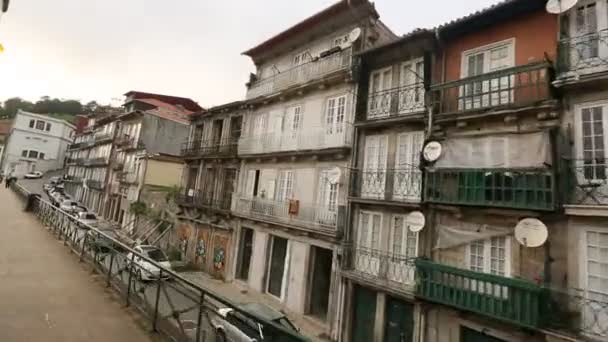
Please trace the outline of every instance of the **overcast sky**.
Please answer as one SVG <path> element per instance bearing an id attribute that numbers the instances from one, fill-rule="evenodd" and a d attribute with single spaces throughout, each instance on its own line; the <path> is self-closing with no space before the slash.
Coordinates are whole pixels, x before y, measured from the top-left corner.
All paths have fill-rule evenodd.
<path id="1" fill-rule="evenodd" d="M 11 9 L 0 19 L 0 41 L 6 50 L 0 54 L 0 101 L 17 95 L 35 101 L 41 96 L 77 99 L 84 102 L 91 100 L 108 103 L 114 98 L 121 99 L 124 92 L 131 90 L 155 92 L 192 98 L 204 106 L 212 106 L 244 98 L 247 75 L 255 69 L 249 59 L 240 53 L 305 18 L 336 2 L 336 0 L 310 0 L 300 1 L 278 0 L 173 0 L 11 0 Z M 376 0 L 375 5 L 382 19 L 398 36 L 418 27 L 431 27 L 470 13 L 498 2 L 498 0 L 468 0 L 464 1 L 444 0 Z"/>

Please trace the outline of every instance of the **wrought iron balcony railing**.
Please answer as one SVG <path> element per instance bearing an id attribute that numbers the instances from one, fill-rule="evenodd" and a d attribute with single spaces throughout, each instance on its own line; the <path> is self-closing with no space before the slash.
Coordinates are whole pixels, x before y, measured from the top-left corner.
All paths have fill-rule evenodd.
<path id="1" fill-rule="evenodd" d="M 565 169 L 567 172 L 565 178 L 567 194 L 566 203 L 572 205 L 608 206 L 608 159 L 600 158 L 595 159 L 564 159 Z"/>
<path id="2" fill-rule="evenodd" d="M 227 211 L 231 211 L 232 199 L 233 193 L 227 193 L 215 194 L 212 192 L 194 191 L 193 193 L 187 194 L 181 194 L 177 196 L 176 201 L 177 204 L 183 206 L 190 206 L 200 208 L 207 208 L 220 210 Z"/>
<path id="3" fill-rule="evenodd" d="M 67 164 L 74 165 L 78 165 L 83 164 L 85 159 L 83 158 L 68 158 L 67 160 Z"/>
<path id="4" fill-rule="evenodd" d="M 82 177 L 78 176 L 68 176 L 64 181 L 67 183 L 81 184 L 82 182 Z"/>
<path id="5" fill-rule="evenodd" d="M 527 328 L 537 328 L 543 325 L 547 293 L 542 287 L 528 281 L 472 271 L 449 266 L 422 259 L 416 259 L 416 296 L 426 300 L 464 310 Z"/>
<path id="6" fill-rule="evenodd" d="M 98 143 L 106 142 L 112 140 L 113 136 L 113 133 L 102 133 L 98 134 L 95 134 L 95 142 Z"/>
<path id="7" fill-rule="evenodd" d="M 431 100 L 437 114 L 454 114 L 492 109 L 522 107 L 534 105 L 551 98 L 550 88 L 552 80 L 552 74 L 550 65 L 546 63 L 533 63 L 478 75 L 434 86 L 431 89 Z"/>
<path id="8" fill-rule="evenodd" d="M 417 167 L 413 166 L 408 168 L 402 169 L 370 170 L 352 170 L 352 179 L 351 196 L 357 198 L 388 201 L 405 202 L 420 202 L 421 198 L 422 182 L 422 173 Z"/>
<path id="9" fill-rule="evenodd" d="M 84 142 L 80 142 L 76 143 L 70 144 L 68 149 L 71 150 L 77 149 L 81 147 L 86 143 Z"/>
<path id="10" fill-rule="evenodd" d="M 416 84 L 370 93 L 367 100 L 367 111 L 366 120 L 372 120 L 398 116 L 404 116 L 410 114 L 423 112 L 425 109 L 425 91 L 423 82 Z"/>
<path id="11" fill-rule="evenodd" d="M 343 270 L 372 282 L 380 286 L 388 286 L 399 291 L 403 291 L 405 286 L 415 286 L 415 258 L 408 257 L 399 253 L 390 252 L 353 245 L 346 245 L 344 249 L 346 260 Z"/>
<path id="12" fill-rule="evenodd" d="M 314 59 L 311 61 L 280 72 L 272 76 L 254 81 L 250 84 L 246 95 L 246 99 L 252 99 L 260 96 L 264 96 L 277 93 L 293 86 L 302 85 L 340 71 L 346 70 L 350 67 L 352 58 L 352 49 L 348 48 L 325 57 Z"/>
<path id="13" fill-rule="evenodd" d="M 585 74 L 608 70 L 608 28 L 600 31 L 561 39 L 558 46 L 558 69 L 561 78 L 564 73 L 573 72 Z"/>
<path id="14" fill-rule="evenodd" d="M 99 157 L 90 159 L 87 161 L 87 165 L 92 166 L 103 166 L 109 164 L 109 158 L 105 157 Z"/>
<path id="15" fill-rule="evenodd" d="M 217 140 L 189 141 L 183 142 L 181 151 L 183 156 L 188 157 L 194 157 L 198 156 L 205 157 L 225 157 L 236 156 L 237 152 L 238 140 L 237 138 L 227 138 L 217 141 Z"/>
<path id="16" fill-rule="evenodd" d="M 549 169 L 435 169 L 429 168 L 425 173 L 424 196 L 424 202 L 447 204 L 508 208 L 519 209 L 544 210 L 550 211 L 556 209 L 556 194 L 554 173 Z"/>
<path id="17" fill-rule="evenodd" d="M 114 161 L 112 165 L 112 169 L 115 171 L 119 171 L 123 169 L 124 165 L 124 163 L 120 161 Z"/>
<path id="18" fill-rule="evenodd" d="M 352 124 L 348 123 L 342 123 L 340 124 L 302 129 L 298 131 L 293 131 L 273 133 L 268 133 L 255 136 L 242 136 L 239 141 L 238 148 L 238 154 L 243 155 L 290 152 L 312 151 L 335 148 L 346 148 L 352 146 L 353 133 Z"/>
<path id="19" fill-rule="evenodd" d="M 302 203 L 296 200 L 281 201 L 236 195 L 235 205 L 236 204 L 235 212 L 247 217 L 308 228 L 314 230 L 323 229 L 321 230 L 341 231 L 344 225 L 345 213 L 345 206 L 339 206 L 332 207 L 325 205 L 319 205 Z"/>

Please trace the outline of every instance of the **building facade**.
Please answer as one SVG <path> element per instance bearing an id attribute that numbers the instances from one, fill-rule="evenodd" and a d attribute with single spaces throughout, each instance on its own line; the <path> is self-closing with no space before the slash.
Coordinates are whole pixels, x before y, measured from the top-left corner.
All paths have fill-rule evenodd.
<path id="1" fill-rule="evenodd" d="M 2 161 L 2 171 L 6 174 L 12 173 L 19 178 L 28 172 L 39 171 L 43 172 L 62 169 L 64 165 L 67 147 L 73 139 L 74 126 L 65 121 L 42 115 L 30 113 L 20 110 L 13 120 L 6 143 Z"/>

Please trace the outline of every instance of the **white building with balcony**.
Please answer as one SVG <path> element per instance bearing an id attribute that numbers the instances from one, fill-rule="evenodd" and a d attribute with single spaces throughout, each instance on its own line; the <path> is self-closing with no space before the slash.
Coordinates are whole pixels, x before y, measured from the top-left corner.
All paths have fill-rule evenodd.
<path id="1" fill-rule="evenodd" d="M 232 201 L 232 210 L 237 216 L 234 266 L 234 279 L 254 291 L 266 294 L 291 311 L 306 316 L 334 339 L 338 337 L 339 307 L 342 303 L 344 290 L 338 275 L 340 244 L 345 224 L 348 181 L 348 169 L 353 142 L 356 82 L 353 54 L 394 39 L 394 35 L 379 19 L 372 3 L 360 0 L 339 2 L 293 26 L 244 53 L 251 58 L 257 69 L 248 84 L 246 100 L 249 109 L 243 118 L 243 127 L 238 143 L 238 157 L 241 161 L 238 185 Z"/>
<path id="2" fill-rule="evenodd" d="M 13 121 L 7 141 L 2 163 L 2 171 L 6 174 L 12 172 L 15 176 L 20 177 L 29 172 L 38 171 L 44 172 L 61 169 L 64 165 L 68 145 L 72 142 L 75 126 L 63 120 L 56 119 L 48 116 L 31 113 L 20 110 Z"/>

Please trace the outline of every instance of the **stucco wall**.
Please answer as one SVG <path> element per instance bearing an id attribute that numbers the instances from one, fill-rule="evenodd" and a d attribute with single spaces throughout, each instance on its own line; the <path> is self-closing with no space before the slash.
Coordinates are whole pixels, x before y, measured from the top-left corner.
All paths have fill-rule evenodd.
<path id="1" fill-rule="evenodd" d="M 155 154 L 162 153 L 174 155 L 180 155 L 181 151 L 181 144 L 188 139 L 189 131 L 189 127 L 188 125 L 146 114 L 142 120 L 141 139 L 145 145 L 146 151 L 149 154 Z"/>
<path id="2" fill-rule="evenodd" d="M 180 185 L 184 164 L 179 163 L 148 159 L 147 164 L 144 182 L 145 185 L 168 186 Z"/>

